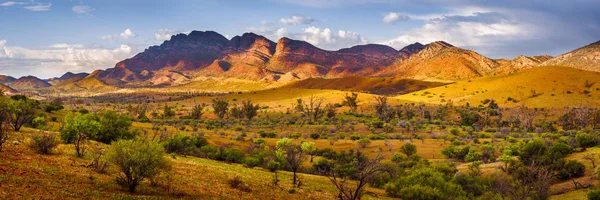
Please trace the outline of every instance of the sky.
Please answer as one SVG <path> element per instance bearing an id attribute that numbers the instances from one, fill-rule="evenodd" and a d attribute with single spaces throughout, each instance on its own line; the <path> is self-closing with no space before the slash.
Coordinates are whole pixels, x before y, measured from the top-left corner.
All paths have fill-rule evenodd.
<path id="1" fill-rule="evenodd" d="M 131 57 L 152 45 L 159 45 L 173 34 L 210 30 L 216 31 L 228 38 L 248 32 L 254 32 L 275 41 L 282 37 L 304 40 L 320 48 L 334 50 L 360 44 L 374 43 L 388 45 L 397 49 L 416 42 L 424 44 L 442 40 L 459 47 L 473 50 L 491 58 L 513 58 L 519 55 L 558 55 L 600 40 L 600 1 L 594 0 L 374 0 L 135 0 L 0 0 L 0 73 L 17 77 L 31 75 L 46 78 L 59 76 L 67 72 L 90 72 L 97 69 L 111 68 L 119 61 Z"/>

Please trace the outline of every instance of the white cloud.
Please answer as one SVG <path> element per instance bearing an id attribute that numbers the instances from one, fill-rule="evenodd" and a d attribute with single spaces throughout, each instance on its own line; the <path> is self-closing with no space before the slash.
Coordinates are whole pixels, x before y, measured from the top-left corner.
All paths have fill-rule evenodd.
<path id="1" fill-rule="evenodd" d="M 44 77 L 58 76 L 68 71 L 75 72 L 88 72 L 97 69 L 112 67 L 118 62 L 126 58 L 131 57 L 134 52 L 130 46 L 126 45 L 121 45 L 117 48 L 112 49 L 102 48 L 86 48 L 82 45 L 59 44 L 51 45 L 51 48 L 45 49 L 32 49 L 16 46 L 6 46 L 6 40 L 0 40 L 0 74 L 6 74 L 18 76 L 34 73 L 33 75 Z"/>
<path id="2" fill-rule="evenodd" d="M 281 38 L 287 36 L 285 35 L 289 35 L 288 34 L 287 28 L 279 28 L 275 33 L 277 37 L 277 38 Z"/>
<path id="3" fill-rule="evenodd" d="M 296 15 L 289 18 L 282 18 L 281 17 L 280 22 L 287 25 L 297 25 L 310 24 L 316 21 L 316 20 L 311 17 L 300 16 L 296 16 Z"/>
<path id="4" fill-rule="evenodd" d="M 91 7 L 86 5 L 77 5 L 79 6 L 74 6 L 72 7 L 72 11 L 78 14 L 83 15 L 91 15 L 91 12 L 95 10 Z"/>
<path id="5" fill-rule="evenodd" d="M 457 46 L 474 48 L 481 47 L 480 51 L 483 53 L 488 53 L 484 48 L 505 42 L 522 39 L 527 39 L 533 37 L 535 29 L 533 25 L 513 20 L 510 16 L 494 12 L 486 13 L 473 13 L 465 15 L 459 15 L 445 16 L 426 21 L 422 27 L 410 31 L 402 34 L 395 38 L 381 43 L 400 49 L 405 46 L 416 42 L 425 43 L 442 40 Z"/>
<path id="6" fill-rule="evenodd" d="M 23 8 L 33 11 L 47 11 L 51 9 L 52 4 L 50 3 L 34 3 L 34 4 L 30 6 L 26 6 Z"/>
<path id="7" fill-rule="evenodd" d="M 368 43 L 368 40 L 357 33 L 349 31 L 340 30 L 336 33 L 332 31 L 328 28 L 322 29 L 312 26 L 305 29 L 303 33 L 300 34 L 300 39 L 301 39 L 319 47 L 332 50 L 336 50 L 342 48 L 348 47 L 359 44 L 364 44 Z"/>
<path id="8" fill-rule="evenodd" d="M 181 31 L 172 29 L 160 29 L 159 31 L 155 32 L 155 39 L 161 41 L 168 40 L 172 37 L 171 36 L 181 33 L 185 31 Z"/>
<path id="9" fill-rule="evenodd" d="M 121 38 L 122 39 L 126 39 L 124 40 L 134 37 L 138 36 L 130 29 L 127 29 L 123 32 L 117 35 L 110 35 L 102 36 L 101 38 L 104 40 L 113 40 Z"/>
<path id="10" fill-rule="evenodd" d="M 134 32 L 129 29 L 126 29 L 122 34 L 121 32 L 120 37 L 124 39 L 127 39 L 131 37 L 135 37 L 137 35 Z"/>
<path id="11" fill-rule="evenodd" d="M 61 43 L 57 43 L 59 44 L 55 44 L 48 46 L 51 48 L 83 48 L 84 46 L 80 44 L 73 44 Z"/>
<path id="12" fill-rule="evenodd" d="M 331 50 L 337 50 L 341 48 L 344 48 L 359 44 L 364 44 L 369 43 L 367 39 L 359 34 L 354 32 L 342 30 L 334 31 L 328 28 L 323 29 L 313 26 L 303 29 L 299 32 L 291 30 L 287 28 L 279 28 L 268 26 L 261 27 L 249 27 L 247 30 L 264 36 L 272 40 L 276 41 L 283 37 L 299 40 L 303 40 L 312 44 L 320 48 Z"/>
<path id="13" fill-rule="evenodd" d="M 384 17 L 382 21 L 385 23 L 394 23 L 400 21 L 406 21 L 410 19 L 411 18 L 407 15 L 402 13 L 393 12 L 391 12 L 384 16 Z"/>
<path id="14" fill-rule="evenodd" d="M 21 2 L 7 1 L 8 2 L 0 3 L 0 6 L 6 7 L 15 5 L 24 4 L 26 3 Z"/>

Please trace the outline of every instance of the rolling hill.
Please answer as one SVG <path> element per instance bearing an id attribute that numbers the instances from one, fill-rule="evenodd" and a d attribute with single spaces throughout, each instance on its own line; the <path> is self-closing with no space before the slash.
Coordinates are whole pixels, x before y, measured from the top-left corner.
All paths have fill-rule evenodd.
<path id="1" fill-rule="evenodd" d="M 484 99 L 494 99 L 501 106 L 515 107 L 522 104 L 534 107 L 553 107 L 600 106 L 600 73 L 587 71 L 566 67 L 546 66 L 527 69 L 514 73 L 503 75 L 485 77 L 466 81 L 462 81 L 444 86 L 428 89 L 399 96 L 397 98 L 404 100 L 439 104 L 451 101 L 455 104 L 464 104 L 468 102 L 472 105 L 479 105 Z"/>
<path id="2" fill-rule="evenodd" d="M 26 90 L 42 88 L 48 87 L 52 86 L 47 82 L 42 80 L 34 76 L 24 76 L 7 84 L 11 87 L 18 90 Z"/>
<path id="3" fill-rule="evenodd" d="M 591 71 L 600 72 L 600 41 L 593 43 L 561 55 L 542 63 L 542 65 L 555 65 L 572 67 L 585 70 Z"/>
<path id="4" fill-rule="evenodd" d="M 317 89 L 345 90 L 367 92 L 374 94 L 381 94 L 385 95 L 396 94 L 402 94 L 445 85 L 445 83 L 435 82 L 429 82 L 409 79 L 397 78 L 393 77 L 389 78 L 363 77 L 358 77 L 354 76 L 352 77 L 347 77 L 331 79 L 313 78 L 306 79 L 291 83 L 285 86 L 286 87 L 294 88 Z"/>

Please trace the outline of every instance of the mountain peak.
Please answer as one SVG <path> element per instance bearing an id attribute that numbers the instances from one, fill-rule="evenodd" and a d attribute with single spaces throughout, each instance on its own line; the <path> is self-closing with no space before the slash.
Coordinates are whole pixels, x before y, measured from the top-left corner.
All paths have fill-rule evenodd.
<path id="1" fill-rule="evenodd" d="M 433 42 L 427 45 L 428 46 L 443 48 L 454 47 L 454 46 L 444 41 L 437 41 Z"/>
<path id="2" fill-rule="evenodd" d="M 346 48 L 338 50 L 338 52 L 345 53 L 352 53 L 370 55 L 379 55 L 377 56 L 383 55 L 392 54 L 396 52 L 397 51 L 393 48 L 385 45 L 377 44 L 367 44 L 363 45 L 359 45 L 353 46 L 349 48 Z"/>

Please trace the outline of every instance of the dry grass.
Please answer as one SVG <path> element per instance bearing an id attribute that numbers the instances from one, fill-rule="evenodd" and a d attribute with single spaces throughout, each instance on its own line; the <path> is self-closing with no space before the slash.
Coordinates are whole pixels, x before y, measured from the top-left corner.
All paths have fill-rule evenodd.
<path id="1" fill-rule="evenodd" d="M 479 105 L 482 100 L 489 99 L 495 99 L 498 104 L 502 107 L 513 107 L 523 104 L 534 107 L 555 107 L 559 108 L 567 106 L 600 106 L 600 91 L 596 89 L 600 87 L 600 73 L 564 67 L 538 67 L 506 75 L 493 76 L 458 82 L 457 83 L 398 96 L 399 99 L 420 102 L 439 104 L 451 101 L 455 104 L 464 105 L 467 101 L 472 105 Z M 592 83 L 596 83 L 591 87 L 585 87 L 586 80 Z M 517 103 L 506 100 L 510 97 L 513 99 L 518 99 Z M 532 90 L 535 90 L 539 96 L 532 97 Z M 585 90 L 590 92 L 586 95 Z"/>

